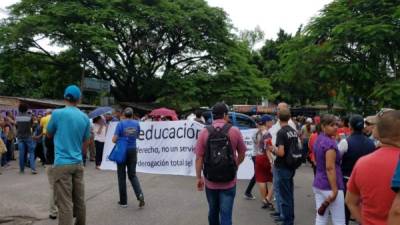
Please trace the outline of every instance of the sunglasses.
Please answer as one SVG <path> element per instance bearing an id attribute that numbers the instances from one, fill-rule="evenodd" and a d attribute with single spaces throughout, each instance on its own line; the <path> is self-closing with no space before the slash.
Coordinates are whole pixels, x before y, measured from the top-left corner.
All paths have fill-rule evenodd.
<path id="1" fill-rule="evenodd" d="M 377 114 L 377 115 L 380 119 L 385 113 L 391 111 L 395 111 L 393 109 L 387 108 L 382 108 Z"/>

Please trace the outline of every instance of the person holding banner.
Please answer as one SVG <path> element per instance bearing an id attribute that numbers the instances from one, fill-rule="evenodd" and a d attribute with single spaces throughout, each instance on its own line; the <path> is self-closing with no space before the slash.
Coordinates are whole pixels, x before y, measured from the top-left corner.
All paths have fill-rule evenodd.
<path id="1" fill-rule="evenodd" d="M 124 163 L 117 163 L 117 171 L 119 190 L 119 195 L 120 201 L 117 203 L 123 208 L 127 207 L 126 173 L 127 168 L 128 177 L 135 193 L 136 197 L 139 202 L 139 208 L 143 207 L 145 204 L 144 197 L 138 178 L 136 174 L 137 154 L 137 150 L 136 141 L 140 132 L 139 122 L 133 119 L 133 109 L 129 107 L 124 110 L 123 115 L 125 119 L 120 121 L 117 126 L 112 141 L 116 144 L 119 138 L 127 138 L 127 143 L 126 159 Z"/>
<path id="2" fill-rule="evenodd" d="M 204 191 L 204 185 L 209 208 L 208 220 L 210 225 L 232 225 L 232 213 L 235 195 L 236 195 L 236 173 L 237 169 L 244 159 L 246 148 L 242 135 L 238 128 L 231 126 L 228 122 L 228 107 L 223 103 L 217 103 L 212 110 L 214 118 L 213 124 L 205 128 L 200 132 L 196 147 L 196 167 L 197 187 L 198 191 Z M 203 171 L 205 179 L 201 176 Z"/>

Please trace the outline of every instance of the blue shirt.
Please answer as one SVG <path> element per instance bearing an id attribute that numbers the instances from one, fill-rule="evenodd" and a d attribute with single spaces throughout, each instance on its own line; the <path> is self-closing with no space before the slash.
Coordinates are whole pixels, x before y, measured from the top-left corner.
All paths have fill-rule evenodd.
<path id="1" fill-rule="evenodd" d="M 140 127 L 139 122 L 135 120 L 130 119 L 128 120 L 123 120 L 119 122 L 116 128 L 115 132 L 115 136 L 118 136 L 118 138 L 123 137 L 127 137 L 128 139 L 128 149 L 136 149 L 136 140 L 139 135 L 140 131 Z"/>
<path id="2" fill-rule="evenodd" d="M 353 169 L 355 165 L 359 158 L 368 154 L 372 153 L 375 149 L 375 145 L 372 140 L 367 137 L 361 132 L 356 132 L 355 130 L 347 139 L 348 144 L 348 148 L 347 152 L 343 154 L 341 165 L 343 176 L 350 177 Z"/>
<path id="3" fill-rule="evenodd" d="M 400 160 L 399 160 L 396 171 L 395 170 L 395 174 L 392 181 L 392 188 L 395 192 L 399 192 L 400 190 Z"/>
<path id="4" fill-rule="evenodd" d="M 47 132 L 54 135 L 55 157 L 54 166 L 65 165 L 78 164 L 82 162 L 82 143 L 90 138 L 90 122 L 88 117 L 76 107 L 68 106 L 64 108 L 56 110 L 53 112 L 47 128 Z"/>

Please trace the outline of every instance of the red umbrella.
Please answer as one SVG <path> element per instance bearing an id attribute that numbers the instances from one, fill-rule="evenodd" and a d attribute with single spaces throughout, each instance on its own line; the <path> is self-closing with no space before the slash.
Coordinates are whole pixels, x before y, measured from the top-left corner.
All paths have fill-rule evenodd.
<path id="1" fill-rule="evenodd" d="M 154 109 L 149 115 L 153 117 L 171 117 L 172 120 L 178 120 L 178 117 L 175 111 L 167 108 L 157 108 L 159 109 Z"/>

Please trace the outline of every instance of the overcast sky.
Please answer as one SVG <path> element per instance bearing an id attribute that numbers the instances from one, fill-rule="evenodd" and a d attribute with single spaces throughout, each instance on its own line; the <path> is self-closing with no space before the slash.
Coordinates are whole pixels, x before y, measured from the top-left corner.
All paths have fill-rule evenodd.
<path id="1" fill-rule="evenodd" d="M 295 33 L 301 24 L 305 25 L 313 17 L 317 15 L 324 6 L 333 0 L 207 0 L 211 6 L 215 6 L 223 8 L 227 12 L 235 27 L 241 30 L 251 30 L 258 26 L 265 32 L 266 38 L 275 38 L 279 28 L 281 28 L 290 33 Z M 0 0 L 0 9 L 4 9 L 5 7 L 19 1 L 17 0 Z M 4 17 L 4 13 L 0 13 L 0 17 Z"/>

